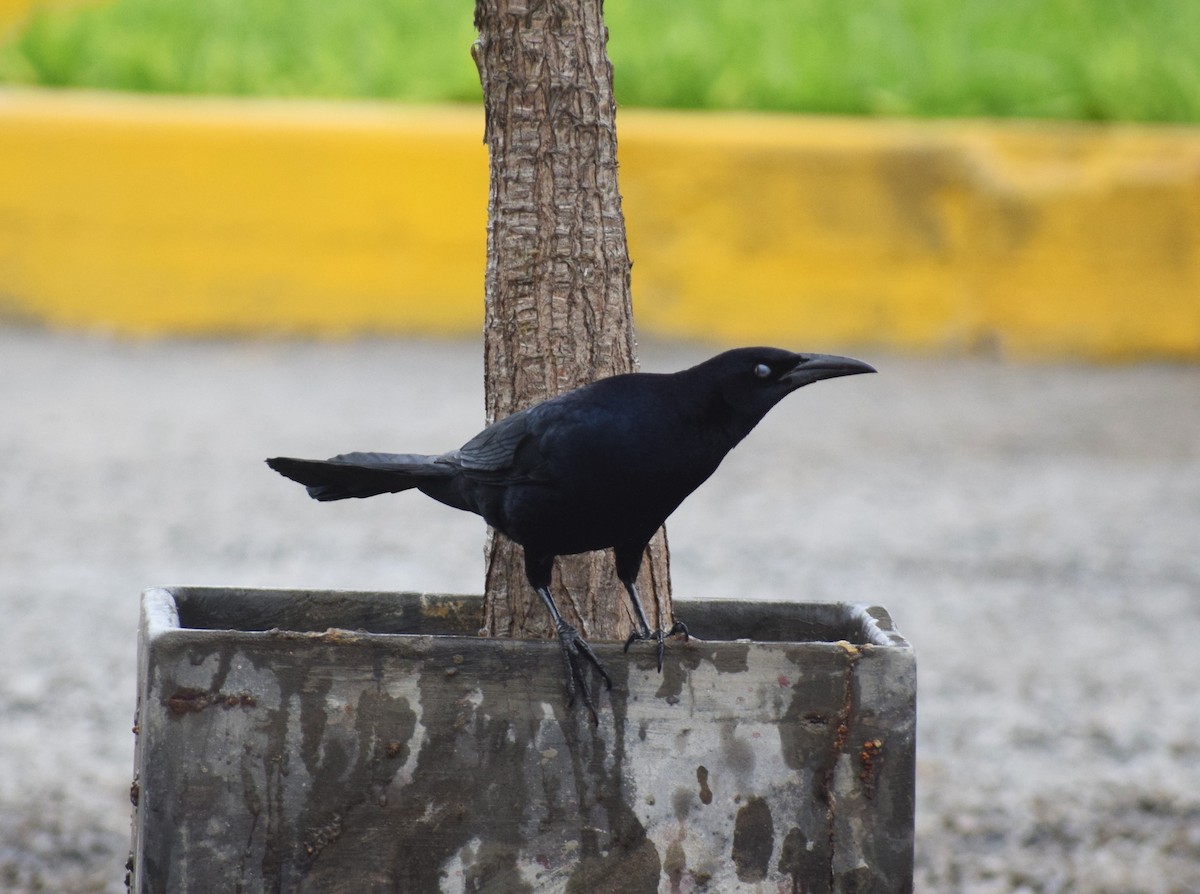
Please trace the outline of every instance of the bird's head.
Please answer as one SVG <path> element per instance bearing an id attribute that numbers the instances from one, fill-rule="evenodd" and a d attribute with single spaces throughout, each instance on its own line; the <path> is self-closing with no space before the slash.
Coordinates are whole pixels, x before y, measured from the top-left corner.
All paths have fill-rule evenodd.
<path id="1" fill-rule="evenodd" d="M 724 352 L 692 369 L 697 371 L 706 370 L 705 379 L 719 383 L 721 401 L 728 407 L 741 430 L 738 436 L 743 438 L 776 403 L 792 392 L 806 385 L 825 379 L 876 372 L 873 367 L 861 361 L 841 356 L 811 353 L 798 353 L 770 347 L 747 347 Z"/>

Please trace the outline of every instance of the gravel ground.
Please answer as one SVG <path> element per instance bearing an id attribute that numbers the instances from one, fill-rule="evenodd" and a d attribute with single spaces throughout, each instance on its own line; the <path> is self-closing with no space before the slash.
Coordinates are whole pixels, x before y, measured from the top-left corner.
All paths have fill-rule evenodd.
<path id="1" fill-rule="evenodd" d="M 918 892 L 1200 892 L 1200 534 L 1200 367 L 1013 366 L 989 360 L 915 360 L 861 351 L 883 374 L 818 384 L 785 401 L 671 521 L 674 584 L 678 596 L 870 601 L 886 605 L 917 650 L 921 676 L 918 785 Z M 436 452 L 465 441 L 482 423 L 480 347 L 462 342 L 136 342 L 0 328 L 0 868 L 0 891 L 120 892 L 127 849 L 136 620 L 140 589 L 162 583 L 479 591 L 484 529 L 479 520 L 414 496 L 321 506 L 303 501 L 260 461 L 275 453 L 322 456 L 353 448 Z M 645 369 L 678 369 L 712 352 L 694 345 L 646 345 Z"/>

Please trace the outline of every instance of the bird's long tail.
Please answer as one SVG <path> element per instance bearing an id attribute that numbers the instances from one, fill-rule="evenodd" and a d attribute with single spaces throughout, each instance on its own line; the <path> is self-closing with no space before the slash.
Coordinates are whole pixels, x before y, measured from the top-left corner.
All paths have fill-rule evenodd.
<path id="1" fill-rule="evenodd" d="M 310 496 L 319 501 L 331 501 L 352 498 L 363 498 L 386 493 L 396 493 L 419 486 L 422 482 L 451 475 L 452 468 L 435 462 L 436 457 L 427 455 L 356 452 L 336 456 L 328 460 L 312 460 L 283 457 L 266 459 L 267 465 L 284 476 L 306 486 Z"/>

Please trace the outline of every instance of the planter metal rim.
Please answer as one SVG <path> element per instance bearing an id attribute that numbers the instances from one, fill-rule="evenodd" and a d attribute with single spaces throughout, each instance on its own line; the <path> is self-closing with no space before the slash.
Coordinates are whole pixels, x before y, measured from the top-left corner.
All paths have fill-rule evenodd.
<path id="1" fill-rule="evenodd" d="M 217 635 L 243 642 L 303 641 L 342 644 L 405 642 L 468 648 L 489 641 L 504 647 L 558 648 L 557 643 L 544 639 L 498 638 L 482 637 L 465 630 L 372 630 L 362 625 L 322 624 L 271 624 L 255 627 L 189 623 L 183 608 L 196 601 L 260 601 L 292 609 L 301 616 L 311 605 L 348 604 L 380 610 L 390 607 L 402 608 L 437 621 L 446 619 L 442 613 L 450 606 L 461 613 L 482 615 L 483 596 L 337 589 L 255 588 L 203 586 L 164 586 L 143 590 L 143 620 L 148 638 L 209 639 Z M 802 645 L 813 649 L 876 648 L 911 650 L 911 644 L 897 631 L 888 611 L 879 605 L 857 602 L 752 601 L 735 599 L 675 599 L 675 607 L 691 626 L 693 619 L 711 614 L 778 618 L 780 624 L 796 623 L 797 616 L 810 613 L 842 634 L 826 638 L 798 637 L 715 636 L 709 631 L 697 628 L 694 644 L 705 648 L 752 645 L 762 648 Z M 621 648 L 621 642 L 596 641 L 592 644 L 599 649 Z M 810 617 L 802 623 L 817 624 Z"/>

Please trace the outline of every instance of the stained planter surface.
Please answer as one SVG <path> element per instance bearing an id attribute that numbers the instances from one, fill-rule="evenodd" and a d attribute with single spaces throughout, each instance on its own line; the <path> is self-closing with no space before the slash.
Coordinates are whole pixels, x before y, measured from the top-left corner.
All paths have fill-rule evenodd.
<path id="1" fill-rule="evenodd" d="M 144 593 L 140 642 L 134 833 L 134 890 L 591 892 L 758 891 L 763 881 L 804 892 L 911 891 L 915 682 L 914 656 L 883 609 L 855 605 L 679 601 L 676 608 L 697 638 L 670 644 L 661 676 L 649 648 L 596 645 L 615 683 L 598 697 L 600 726 L 565 705 L 562 659 L 556 642 L 478 638 L 480 598 L 403 594 L 174 588 Z"/>

